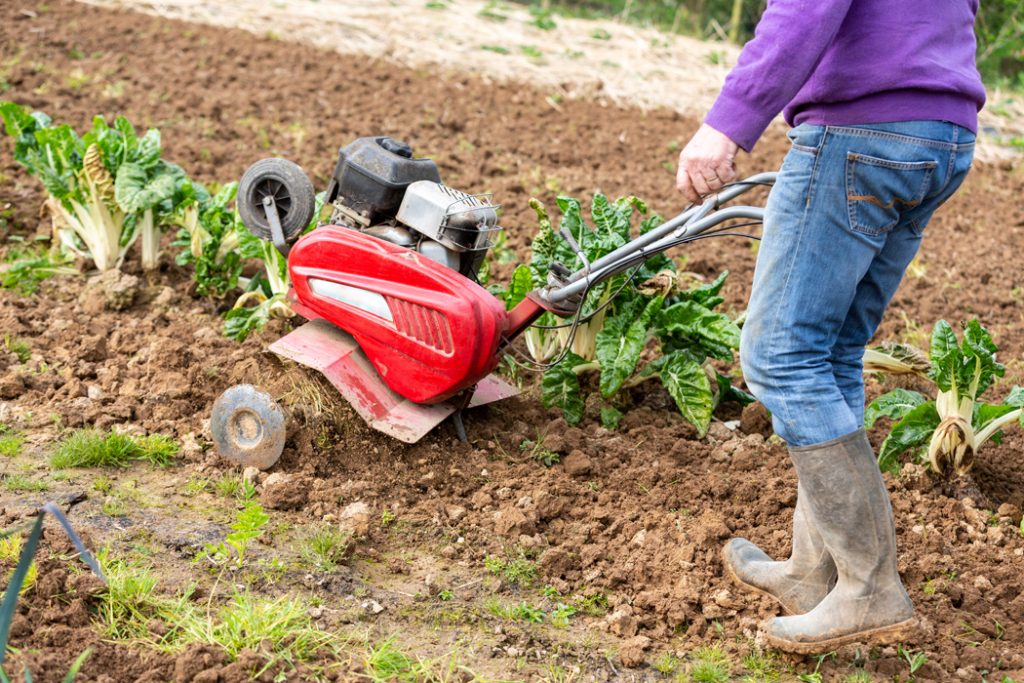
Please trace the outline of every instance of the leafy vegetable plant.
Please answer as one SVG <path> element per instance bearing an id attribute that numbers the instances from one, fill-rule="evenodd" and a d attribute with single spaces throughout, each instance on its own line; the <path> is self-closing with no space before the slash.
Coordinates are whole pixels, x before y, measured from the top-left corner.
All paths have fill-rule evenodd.
<path id="1" fill-rule="evenodd" d="M 127 118 L 118 117 L 111 128 L 102 117 L 94 117 L 92 128 L 81 137 L 67 124 L 54 125 L 48 116 L 40 112 L 31 113 L 13 102 L 0 102 L 0 112 L 7 134 L 15 140 L 14 159 L 42 182 L 49 196 L 46 205 L 50 212 L 57 241 L 68 251 L 91 258 L 100 271 L 120 268 L 127 251 L 141 233 L 143 266 L 148 269 L 156 266 L 159 243 L 159 226 L 170 214 L 176 190 L 186 178 L 182 168 L 161 159 L 160 132 L 151 128 L 140 138 Z"/>
<path id="2" fill-rule="evenodd" d="M 239 249 L 242 258 L 261 260 L 264 266 L 261 274 L 250 281 L 247 290 L 236 302 L 233 308 L 225 314 L 225 336 L 243 342 L 251 333 L 263 328 L 271 317 L 291 318 L 294 314 L 287 300 L 290 283 L 287 266 L 287 259 L 269 242 L 258 238 L 247 230 L 240 232 Z M 317 226 L 324 203 L 324 193 L 319 193 L 316 198 L 315 211 L 306 232 Z"/>
<path id="3" fill-rule="evenodd" d="M 212 196 L 205 188 L 196 183 L 188 183 L 183 190 L 183 198 L 177 207 L 173 222 L 181 228 L 173 245 L 185 248 L 176 256 L 176 262 L 182 266 L 193 265 L 197 292 L 202 296 L 222 297 L 236 287 L 242 271 L 243 260 L 239 249 L 246 233 L 244 226 L 237 212 L 230 206 L 237 192 L 237 183 L 229 183 Z"/>
<path id="4" fill-rule="evenodd" d="M 567 421 L 576 425 L 583 417 L 585 403 L 580 376 L 589 371 L 598 372 L 598 390 L 607 403 L 600 413 L 606 426 L 613 426 L 622 415 L 612 403 L 623 401 L 622 389 L 649 379 L 660 379 L 684 417 L 705 435 L 714 409 L 722 400 L 733 399 L 749 403 L 753 398 L 731 386 L 730 380 L 713 369 L 711 359 L 731 362 L 740 337 L 738 324 L 727 315 L 715 310 L 723 301 L 720 293 L 728 273 L 707 284 L 677 272 L 672 260 L 662 254 L 654 256 L 632 273 L 624 273 L 592 287 L 583 304 L 583 320 L 572 336 L 571 327 L 547 313 L 525 335 L 527 347 L 535 362 L 560 361 L 545 372 L 541 383 L 544 405 L 561 407 Z M 646 204 L 634 197 L 612 201 L 597 193 L 590 208 L 594 226 L 585 225 L 579 201 L 560 196 L 561 228 L 571 233 L 588 261 L 592 262 L 626 243 L 631 237 L 634 214 L 646 215 Z M 531 262 L 516 269 L 509 289 L 500 291 L 509 309 L 519 303 L 531 289 L 544 285 L 552 263 L 559 262 L 574 271 L 584 265 L 569 243 L 557 234 L 544 207 L 535 200 L 531 204 L 537 213 L 541 229 L 533 242 Z M 662 219 L 654 214 L 639 221 L 640 235 L 659 225 Z"/>
<path id="5" fill-rule="evenodd" d="M 1024 425 L 1024 388 L 1014 386 L 1001 404 L 984 403 L 979 399 L 997 378 L 1004 375 L 1005 367 L 996 360 L 997 348 L 987 330 L 975 319 L 965 324 L 962 344 L 947 321 L 939 320 L 933 328 L 929 357 L 913 347 L 892 344 L 869 351 L 865 358 L 865 369 L 905 374 L 913 372 L 935 383 L 937 394 L 933 400 L 915 391 L 899 388 L 878 397 L 865 410 L 865 426 L 870 429 L 881 416 L 896 420 L 881 449 L 878 462 L 883 470 L 895 472 L 899 469 L 899 456 L 910 449 L 935 472 L 964 474 L 971 469 L 977 450 L 988 441 L 1001 439 L 1002 429 L 1014 422 Z"/>

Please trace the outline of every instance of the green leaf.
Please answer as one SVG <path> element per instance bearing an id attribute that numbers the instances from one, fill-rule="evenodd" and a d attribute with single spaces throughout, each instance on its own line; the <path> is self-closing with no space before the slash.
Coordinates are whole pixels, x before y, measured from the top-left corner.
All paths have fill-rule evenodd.
<path id="1" fill-rule="evenodd" d="M 638 298 L 634 300 L 620 312 L 606 320 L 604 326 L 598 333 L 596 339 L 596 355 L 601 367 L 600 380 L 600 389 L 603 396 L 609 398 L 618 392 L 627 378 L 633 374 L 644 348 L 653 318 L 662 307 L 663 297 L 655 297 L 649 300 Z"/>
<path id="2" fill-rule="evenodd" d="M 1024 407 L 1024 387 L 1014 386 L 1004 400 L 1004 404 L 1015 407 Z"/>
<path id="3" fill-rule="evenodd" d="M 727 315 L 714 312 L 694 301 L 682 301 L 663 310 L 659 318 L 659 334 L 673 336 L 679 335 L 694 343 L 711 356 L 723 360 L 733 360 L 733 350 L 739 348 L 740 336 L 740 329 Z"/>
<path id="4" fill-rule="evenodd" d="M 754 403 L 757 399 L 753 395 L 734 386 L 729 377 L 716 372 L 716 377 L 719 390 L 717 401 L 718 405 L 728 402 L 736 402 L 745 406 Z"/>
<path id="5" fill-rule="evenodd" d="M 960 362 L 961 354 L 955 333 L 949 323 L 944 320 L 940 320 L 935 323 L 932 334 L 929 354 L 932 365 L 931 376 L 942 392 L 950 391 L 954 382 Z"/>
<path id="6" fill-rule="evenodd" d="M 562 409 L 565 419 L 569 424 L 576 425 L 582 420 L 584 413 L 584 403 L 578 377 L 574 371 L 575 367 L 585 362 L 582 358 L 570 352 L 559 364 L 547 370 L 543 375 L 541 385 L 541 398 L 545 407 L 558 407 Z"/>
<path id="7" fill-rule="evenodd" d="M 688 353 L 677 353 L 668 357 L 661 369 L 660 378 L 663 384 L 675 401 L 677 406 L 684 418 L 696 427 L 701 438 L 708 432 L 713 411 L 714 397 L 709 378 L 701 364 L 695 361 Z"/>
<path id="8" fill-rule="evenodd" d="M 880 469 L 897 474 L 899 470 L 898 456 L 908 450 L 928 443 L 940 420 L 934 401 L 929 401 L 915 407 L 894 425 L 889 435 L 883 443 L 878 458 Z"/>
<path id="9" fill-rule="evenodd" d="M 968 365 L 973 375 L 972 379 L 977 385 L 972 398 L 980 396 L 990 387 L 996 377 L 1001 377 L 1005 375 L 1005 366 L 996 360 L 997 348 L 987 330 L 983 328 L 977 320 L 970 320 L 964 331 L 963 352 L 968 360 Z"/>
<path id="10" fill-rule="evenodd" d="M 975 432 L 979 432 L 994 420 L 1017 410 L 1015 406 L 1004 404 L 980 404 L 975 404 L 972 417 L 972 426 Z"/>
<path id="11" fill-rule="evenodd" d="M 878 418 L 884 416 L 894 420 L 901 420 L 915 408 L 928 400 L 925 396 L 917 392 L 901 388 L 900 387 L 878 397 L 867 406 L 864 417 L 864 425 L 866 429 L 871 429 L 875 424 Z"/>
<path id="12" fill-rule="evenodd" d="M 615 408 L 616 407 L 606 405 L 601 408 L 600 415 L 601 424 L 607 429 L 612 430 L 617 430 L 623 416 L 622 412 Z"/>
<path id="13" fill-rule="evenodd" d="M 522 301 L 528 293 L 534 289 L 533 278 L 530 267 L 526 265 L 519 265 L 514 272 L 505 300 L 506 308 L 510 310 Z"/>
<path id="14" fill-rule="evenodd" d="M 153 208 L 174 195 L 178 184 L 178 178 L 169 164 L 161 163 L 148 169 L 137 163 L 127 163 L 120 166 L 117 172 L 115 182 L 115 199 L 122 210 L 128 213 L 135 213 Z"/>
<path id="15" fill-rule="evenodd" d="M 725 300 L 719 295 L 729 275 L 729 271 L 727 270 L 719 274 L 717 278 L 712 282 L 707 284 L 699 285 L 679 294 L 680 299 L 686 301 L 693 301 L 711 310 Z"/>

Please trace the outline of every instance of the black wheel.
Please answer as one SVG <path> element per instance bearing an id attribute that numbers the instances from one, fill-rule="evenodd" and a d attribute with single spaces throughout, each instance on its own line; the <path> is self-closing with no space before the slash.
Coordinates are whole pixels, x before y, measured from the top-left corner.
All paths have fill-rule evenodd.
<path id="1" fill-rule="evenodd" d="M 252 164 L 242 176 L 237 195 L 237 206 L 244 224 L 253 234 L 267 241 L 272 241 L 271 229 L 264 210 L 263 201 L 266 196 L 273 196 L 287 243 L 297 238 L 310 223 L 315 209 L 315 195 L 312 183 L 300 167 L 287 159 L 267 158 Z"/>
<path id="2" fill-rule="evenodd" d="M 264 471 L 273 466 L 282 454 L 286 438 L 285 413 L 271 396 L 251 385 L 243 384 L 230 387 L 215 401 L 211 415 L 211 430 L 218 452 L 224 457 L 244 467 L 254 466 Z"/>

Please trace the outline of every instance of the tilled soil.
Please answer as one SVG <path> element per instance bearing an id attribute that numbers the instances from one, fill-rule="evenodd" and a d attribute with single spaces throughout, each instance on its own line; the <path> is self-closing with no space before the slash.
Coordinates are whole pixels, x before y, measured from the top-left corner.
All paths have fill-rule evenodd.
<path id="1" fill-rule="evenodd" d="M 567 594 L 608 595 L 609 616 L 579 616 L 576 628 L 599 632 L 611 654 L 600 657 L 584 646 L 557 648 L 559 636 L 485 624 L 469 665 L 505 678 L 539 679 L 541 653 L 561 649 L 587 680 L 657 680 L 649 664 L 657 655 L 719 642 L 738 658 L 758 649 L 757 623 L 778 612 L 767 600 L 738 591 L 723 575 L 718 551 L 729 536 L 746 535 L 777 557 L 787 554 L 796 482 L 785 451 L 756 407 L 745 411 L 735 432 L 718 422 L 704 441 L 675 413 L 665 393 L 639 390 L 618 432 L 603 429 L 593 415 L 573 429 L 528 394 L 468 415 L 469 444 L 459 444 L 447 425 L 413 447 L 370 432 L 314 380 L 261 350 L 287 328 L 279 322 L 240 345 L 219 336 L 218 303 L 193 297 L 186 274 L 166 259 L 161 272 L 140 279 L 136 302 L 123 312 L 104 308 L 101 289 L 74 278 L 48 282 L 34 298 L 0 291 L 0 331 L 30 344 L 31 360 L 0 352 L 0 420 L 26 431 L 29 455 L 41 461 L 62 428 L 90 425 L 169 433 L 184 443 L 184 458 L 176 468 L 143 477 L 156 496 L 173 496 L 171 483 L 226 468 L 209 447 L 207 416 L 217 394 L 240 380 L 260 383 L 294 408 L 288 447 L 278 467 L 286 485 L 262 488 L 263 503 L 294 525 L 336 519 L 353 501 L 364 501 L 376 517 L 388 509 L 407 525 L 402 534 L 367 528 L 350 579 L 374 584 L 388 607 L 386 627 L 415 638 L 425 625 L 404 608 L 431 572 L 472 581 L 488 555 L 523 553 L 536 559 L 541 581 Z M 524 86 L 494 86 L 470 77 L 410 70 L 226 30 L 152 19 L 58 0 L 41 6 L 6 4 L 0 9 L 3 95 L 83 128 L 94 114 L 124 114 L 138 124 L 160 127 L 168 156 L 205 181 L 233 180 L 253 159 L 278 153 L 297 160 L 322 187 L 338 146 L 362 135 L 389 133 L 437 159 L 447 183 L 471 192 L 492 192 L 502 204 L 511 247 L 521 255 L 534 229 L 527 202 L 532 195 L 551 203 L 555 195 L 636 194 L 666 213 L 680 205 L 665 167 L 698 123 L 667 111 L 642 112 L 583 101 L 546 104 L 547 93 Z M 922 629 L 905 648 L 928 655 L 917 680 L 1024 680 L 1024 540 L 1018 530 L 1024 498 L 1024 433 L 1010 430 L 1002 444 L 983 450 L 971 481 L 939 482 L 913 465 L 889 479 L 899 534 L 901 572 L 921 615 Z M 1013 249 L 1024 243 L 1023 180 L 1018 166 L 978 165 L 960 195 L 933 220 L 919 261 L 897 295 L 878 337 L 923 342 L 933 320 L 979 318 L 992 332 L 1010 370 L 1001 390 L 1024 377 L 1020 270 Z M 59 680 L 70 661 L 90 643 L 98 648 L 79 681 L 235 680 L 241 669 L 214 652 L 159 655 L 139 647 L 103 642 L 89 620 L 97 589 L 47 560 L 14 629 L 13 643 L 38 670 L 36 680 Z M 37 214 L 41 189 L 14 164 L 7 141 L 0 148 L 0 228 L 6 237 L 47 231 Z M 707 277 L 729 268 L 728 305 L 743 309 L 755 257 L 747 242 L 712 240 L 688 248 L 686 268 Z M 205 512 L 155 506 L 167 519 L 140 511 L 182 579 L 190 545 L 179 528 Z M 882 681 L 908 672 L 895 647 L 858 655 L 853 648 L 819 664 L 826 680 L 840 680 L 856 659 Z M 70 512 L 97 545 L 121 537 L 92 499 Z M 787 141 L 773 134 L 739 164 L 748 173 L 778 166 Z M 2 492 L 5 526 L 28 512 L 43 496 Z M 521 447 L 532 440 L 561 455 L 562 463 L 544 469 Z M 418 639 L 437 650 L 470 626 L 449 622 L 442 632 Z M 516 596 L 516 589 L 484 582 L 458 596 L 470 602 L 493 590 Z M 812 672 L 818 662 L 788 658 L 792 672 Z M 871 433 L 877 447 L 886 424 Z"/>

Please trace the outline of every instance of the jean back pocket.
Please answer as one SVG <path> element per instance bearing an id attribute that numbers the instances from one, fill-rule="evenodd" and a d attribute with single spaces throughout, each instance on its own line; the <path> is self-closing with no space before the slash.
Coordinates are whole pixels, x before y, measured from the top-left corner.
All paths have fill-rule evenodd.
<path id="1" fill-rule="evenodd" d="M 899 222 L 902 215 L 920 204 L 928 191 L 937 162 L 929 160 L 921 161 L 895 161 L 848 151 L 846 163 L 846 193 L 851 230 L 870 235 L 880 235 L 893 229 Z"/>

